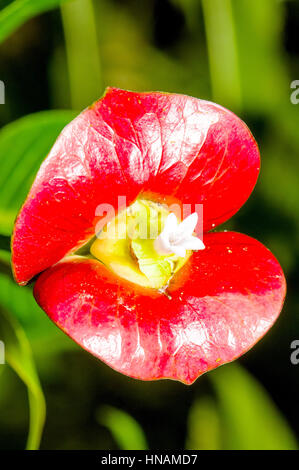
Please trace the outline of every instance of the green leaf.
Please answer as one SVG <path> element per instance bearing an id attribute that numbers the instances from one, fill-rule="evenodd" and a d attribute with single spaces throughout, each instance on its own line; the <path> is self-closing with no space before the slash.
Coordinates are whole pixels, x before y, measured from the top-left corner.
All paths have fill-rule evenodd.
<path id="1" fill-rule="evenodd" d="M 18 375 L 27 387 L 29 400 L 30 418 L 29 430 L 26 449 L 34 450 L 39 448 L 41 438 L 45 420 L 46 407 L 43 392 L 39 380 L 32 355 L 30 345 L 24 331 L 16 319 L 9 314 L 8 311 L 1 308 L 0 315 L 0 337 L 5 345 L 5 359 Z"/>
<path id="2" fill-rule="evenodd" d="M 243 368 L 236 364 L 230 364 L 222 367 L 210 373 L 209 376 L 212 381 L 215 388 L 219 404 L 218 407 L 221 424 L 223 444 L 223 449 L 260 450 L 277 450 L 298 449 L 296 439 L 286 420 L 272 401 L 270 397 L 260 383 Z"/>
<path id="3" fill-rule="evenodd" d="M 0 43 L 2 42 L 19 27 L 31 18 L 39 14 L 53 9 L 57 7 L 68 0 L 15 0 L 8 5 L 0 11 Z"/>
<path id="4" fill-rule="evenodd" d="M 108 428 L 115 440 L 121 450 L 147 450 L 148 448 L 147 440 L 141 427 L 137 421 L 127 413 L 122 410 L 109 406 L 102 406 L 97 413 L 97 419 L 100 424 Z"/>
<path id="5" fill-rule="evenodd" d="M 216 395 L 203 396 L 195 399 L 188 415 L 186 448 L 196 450 L 290 450 L 298 448 L 296 439 L 291 429 L 283 416 L 261 384 L 249 373 L 249 372 L 235 363 L 221 367 L 214 371 L 208 373 L 208 377 L 212 382 Z"/>
<path id="6" fill-rule="evenodd" d="M 63 127 L 75 117 L 75 113 L 71 111 L 46 111 L 29 115 L 14 122 L 1 129 L 0 134 L 0 164 L 1 168 L 0 177 L 0 233 L 7 236 L 11 233 L 16 215 L 28 192 L 33 181 L 34 177 L 40 166 L 56 139 Z"/>
<path id="7" fill-rule="evenodd" d="M 288 94 L 290 80 L 287 75 L 287 64 L 282 49 L 284 21 L 284 7 L 283 2 L 268 0 L 232 0 L 232 8 L 235 27 L 235 36 L 242 92 L 243 103 L 246 110 L 256 113 L 257 111 L 263 114 L 269 112 L 271 116 L 278 114 L 277 110 L 289 103 Z"/>
<path id="8" fill-rule="evenodd" d="M 10 263 L 11 256 L 10 252 L 5 250 L 0 249 L 0 263 L 5 263 L 8 267 Z M 1 268 L 0 271 L 1 273 Z"/>
<path id="9" fill-rule="evenodd" d="M 25 328 L 34 328 L 38 329 L 40 334 L 40 330 L 42 323 L 38 319 L 45 316 L 43 312 L 35 301 L 30 287 L 18 287 L 10 277 L 0 272 L 0 294 L 1 304 L 5 309 L 10 311 Z"/>
<path id="10" fill-rule="evenodd" d="M 48 317 L 36 303 L 30 286 L 22 287 L 17 286 L 9 275 L 10 271 L 9 265 L 0 259 L 0 293 L 1 305 L 7 310 L 11 312 L 20 323 L 25 330 L 35 355 L 39 359 L 43 358 L 43 361 L 50 361 L 49 356 L 56 355 L 62 351 L 75 349 L 79 347 L 52 323 Z M 41 360 L 41 368 L 44 365 Z"/>
<path id="11" fill-rule="evenodd" d="M 186 449 L 197 450 L 218 450 L 222 448 L 221 433 L 221 422 L 216 403 L 212 397 L 208 396 L 204 396 L 195 400 L 195 401 L 191 407 L 188 418 L 188 431 L 186 445 Z"/>

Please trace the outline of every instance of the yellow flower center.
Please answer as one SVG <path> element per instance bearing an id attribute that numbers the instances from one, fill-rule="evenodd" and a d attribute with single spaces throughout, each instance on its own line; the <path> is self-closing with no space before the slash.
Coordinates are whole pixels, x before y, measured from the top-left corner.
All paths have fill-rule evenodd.
<path id="1" fill-rule="evenodd" d="M 155 241 L 163 231 L 167 219 L 170 213 L 165 206 L 148 200 L 139 199 L 109 222 L 97 236 L 90 248 L 90 253 L 117 275 L 129 281 L 145 287 L 160 289 L 165 288 L 174 274 L 186 263 L 192 252 L 189 250 L 185 251 L 185 256 L 179 256 L 173 253 L 161 254 L 155 249 Z"/>

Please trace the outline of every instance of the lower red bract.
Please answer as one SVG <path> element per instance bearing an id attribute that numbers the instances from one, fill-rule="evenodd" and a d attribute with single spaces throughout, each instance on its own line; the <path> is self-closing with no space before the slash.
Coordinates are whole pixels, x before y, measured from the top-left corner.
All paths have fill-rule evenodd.
<path id="1" fill-rule="evenodd" d="M 34 290 L 36 299 L 52 320 L 80 345 L 115 369 L 130 376 L 145 380 L 171 378 L 190 384 L 199 376 L 209 370 L 238 357 L 253 346 L 268 330 L 279 314 L 285 295 L 285 281 L 281 268 L 271 253 L 261 244 L 248 236 L 229 232 L 208 234 L 204 238 L 206 249 L 193 255 L 190 260 L 173 279 L 166 295 L 149 289 L 145 289 L 118 278 L 95 260 L 83 260 L 77 257 L 58 264 L 40 276 Z"/>

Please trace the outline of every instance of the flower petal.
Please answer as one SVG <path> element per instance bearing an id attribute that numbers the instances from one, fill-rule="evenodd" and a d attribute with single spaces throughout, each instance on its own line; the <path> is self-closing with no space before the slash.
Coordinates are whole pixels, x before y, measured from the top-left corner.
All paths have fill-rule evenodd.
<path id="1" fill-rule="evenodd" d="M 177 218 L 174 213 L 170 213 L 166 219 L 163 230 L 163 234 L 168 234 L 172 232 L 173 231 L 177 230 L 179 224 Z"/>
<path id="2" fill-rule="evenodd" d="M 205 249 L 205 246 L 203 242 L 198 238 L 193 236 L 183 241 L 181 245 L 187 250 L 201 250 Z"/>
<path id="3" fill-rule="evenodd" d="M 166 295 L 134 285 L 117 277 L 96 261 L 79 258 L 70 258 L 49 269 L 38 278 L 34 291 L 36 299 L 52 320 L 80 345 L 115 369 L 130 376 L 145 380 L 171 378 L 190 384 L 201 374 L 222 364 L 234 360 L 249 349 L 264 335 L 274 322 L 281 310 L 285 294 L 285 280 L 281 269 L 276 259 L 262 244 L 244 235 L 226 232 L 206 234 L 205 239 L 206 249 L 193 254 L 189 261 L 173 279 Z"/>
<path id="4" fill-rule="evenodd" d="M 178 256 L 183 258 L 184 257 L 186 256 L 186 248 L 180 245 L 172 245 L 171 248 L 171 252 Z"/>
<path id="5" fill-rule="evenodd" d="M 187 236 L 191 236 L 193 233 L 197 224 L 198 220 L 198 214 L 195 212 L 191 214 L 179 223 L 178 232 L 186 234 Z"/>

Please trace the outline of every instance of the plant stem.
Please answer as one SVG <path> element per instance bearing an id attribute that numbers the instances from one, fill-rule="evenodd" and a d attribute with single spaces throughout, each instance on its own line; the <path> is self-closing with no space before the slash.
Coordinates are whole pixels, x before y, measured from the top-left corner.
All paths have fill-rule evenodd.
<path id="1" fill-rule="evenodd" d="M 92 0 L 76 0 L 61 5 L 61 10 L 66 46 L 70 85 L 71 103 L 73 109 L 80 110 L 89 105 L 98 98 L 102 93 L 101 67 L 99 53 L 98 40 Z"/>
<path id="2" fill-rule="evenodd" d="M 38 450 L 40 446 L 45 419 L 46 410 L 46 406 L 43 394 L 40 390 L 36 388 L 33 393 L 28 387 L 28 393 L 30 412 L 30 421 L 28 437 L 26 446 L 26 450 Z"/>
<path id="3" fill-rule="evenodd" d="M 209 58 L 210 66 L 210 72 L 212 85 L 213 99 L 236 110 L 240 110 L 241 106 L 241 88 L 238 61 L 238 56 L 231 0 L 202 0 Z"/>

